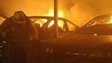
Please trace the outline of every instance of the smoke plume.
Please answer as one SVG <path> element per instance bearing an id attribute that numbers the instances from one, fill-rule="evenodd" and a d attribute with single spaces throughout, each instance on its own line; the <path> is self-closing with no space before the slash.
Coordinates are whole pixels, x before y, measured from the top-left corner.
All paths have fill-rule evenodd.
<path id="1" fill-rule="evenodd" d="M 68 2 L 68 4 L 66 2 L 65 6 L 67 7 L 68 6 L 67 10 L 68 9 L 69 10 L 65 13 L 67 13 L 67 18 L 68 18 L 72 21 L 80 26 L 82 26 L 83 25 L 94 17 L 99 15 L 106 14 L 111 14 L 112 12 L 112 0 L 70 0 L 70 2 Z"/>

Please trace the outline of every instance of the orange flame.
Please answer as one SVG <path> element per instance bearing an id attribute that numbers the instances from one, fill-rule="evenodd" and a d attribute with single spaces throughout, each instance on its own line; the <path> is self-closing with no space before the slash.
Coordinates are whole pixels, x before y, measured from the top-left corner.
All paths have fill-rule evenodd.
<path id="1" fill-rule="evenodd" d="M 64 14 L 62 10 L 59 10 L 58 13 L 58 17 L 64 17 Z M 48 14 L 45 15 L 49 16 L 54 16 L 54 13 L 52 9 L 50 9 Z M 58 26 L 62 28 L 64 23 L 62 21 L 58 21 Z M 54 21 L 51 21 L 51 22 L 48 27 L 51 27 L 54 23 Z"/>
<path id="2" fill-rule="evenodd" d="M 112 24 L 112 15 L 111 18 L 109 22 L 107 22 Z"/>
<path id="3" fill-rule="evenodd" d="M 42 24 L 47 22 L 47 20 L 45 19 L 41 19 L 43 20 L 39 20 L 35 21 L 35 23 L 39 23 L 41 27 L 42 25 L 44 25 Z M 54 16 L 54 12 L 51 8 L 47 14 L 44 14 L 44 16 Z M 64 14 L 62 10 L 59 10 L 58 13 L 58 17 L 64 17 Z M 62 21 L 58 20 L 58 26 L 62 28 L 63 28 L 64 23 Z M 53 24 L 54 26 L 54 21 L 52 20 L 48 26 L 48 28 L 52 26 Z"/>
<path id="4" fill-rule="evenodd" d="M 54 16 L 54 12 L 51 8 L 48 13 L 44 15 L 50 16 Z M 62 10 L 59 10 L 58 13 L 58 17 L 64 17 L 64 14 Z"/>

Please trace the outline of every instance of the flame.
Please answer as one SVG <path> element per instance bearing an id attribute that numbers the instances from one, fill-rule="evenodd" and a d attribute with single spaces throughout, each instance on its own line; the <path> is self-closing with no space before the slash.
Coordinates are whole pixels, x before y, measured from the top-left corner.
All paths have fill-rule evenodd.
<path id="1" fill-rule="evenodd" d="M 45 19 L 41 20 L 34 21 L 36 22 L 34 23 L 39 23 L 42 28 L 43 23 L 46 23 L 48 21 Z M 44 16 L 54 16 L 54 12 L 51 8 L 47 14 L 44 14 Z M 58 17 L 64 17 L 64 14 L 62 10 L 59 10 L 58 13 Z M 62 28 L 63 28 L 64 23 L 60 20 L 58 20 L 58 26 Z M 48 28 L 52 26 L 53 24 L 54 26 L 54 20 L 52 20 L 48 26 Z"/>
<path id="2" fill-rule="evenodd" d="M 62 28 L 63 28 L 64 24 L 64 22 L 60 20 L 58 22 L 58 26 Z M 48 28 L 52 26 L 53 24 L 54 26 L 54 21 L 52 20 L 49 25 Z"/>
<path id="3" fill-rule="evenodd" d="M 48 13 L 49 14 L 45 14 L 45 15 L 50 16 L 54 16 L 54 12 L 51 8 Z M 64 17 L 64 14 L 62 10 L 59 10 L 58 13 L 58 17 Z"/>
<path id="4" fill-rule="evenodd" d="M 59 10 L 58 13 L 58 17 L 64 17 L 64 14 L 62 10 Z M 54 16 L 54 11 L 51 9 L 50 9 L 48 14 L 46 15 L 49 16 Z M 58 20 L 58 26 L 62 28 L 63 28 L 63 24 L 64 24 L 62 21 Z M 51 22 L 48 27 L 48 28 L 52 26 L 54 23 L 54 21 L 51 21 Z"/>
<path id="5" fill-rule="evenodd" d="M 111 18 L 109 22 L 107 22 L 112 24 L 112 15 Z"/>
<path id="6" fill-rule="evenodd" d="M 47 22 L 47 20 L 45 19 L 40 19 L 42 20 L 38 20 L 34 22 L 40 24 L 40 27 L 42 27 L 43 23 Z"/>

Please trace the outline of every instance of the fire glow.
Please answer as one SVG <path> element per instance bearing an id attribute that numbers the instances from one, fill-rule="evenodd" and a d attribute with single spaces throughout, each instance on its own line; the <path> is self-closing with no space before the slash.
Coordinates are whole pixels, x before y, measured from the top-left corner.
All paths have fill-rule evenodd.
<path id="1" fill-rule="evenodd" d="M 49 16 L 53 17 L 54 16 L 54 12 L 51 8 L 47 14 L 44 14 L 44 16 Z M 59 10 L 58 13 L 58 17 L 64 17 L 64 12 L 61 10 Z M 58 20 L 58 26 L 62 28 L 63 28 L 64 23 L 62 21 Z M 47 22 L 47 20 L 45 19 L 41 21 L 43 21 L 43 23 L 38 21 L 34 22 L 37 23 L 39 23 L 41 27 L 42 25 L 42 24 Z M 48 26 L 48 28 L 52 26 L 53 24 L 54 26 L 54 20 L 52 20 Z"/>
<path id="2" fill-rule="evenodd" d="M 59 10 L 58 13 L 58 17 L 64 17 L 64 14 L 62 10 Z M 53 10 L 49 10 L 49 14 L 48 12 L 47 16 L 54 16 L 54 14 Z M 60 21 L 58 21 L 58 26 L 62 28 L 64 23 L 63 23 Z M 54 20 L 52 21 L 51 22 L 48 27 L 52 27 L 50 26 L 54 25 Z"/>
<path id="3" fill-rule="evenodd" d="M 112 24 L 112 15 L 111 18 L 109 22 L 107 22 Z"/>

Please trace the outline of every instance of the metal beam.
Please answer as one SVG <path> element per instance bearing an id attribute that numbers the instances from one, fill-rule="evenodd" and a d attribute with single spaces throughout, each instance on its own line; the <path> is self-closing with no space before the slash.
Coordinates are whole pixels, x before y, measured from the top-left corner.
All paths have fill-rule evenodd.
<path id="1" fill-rule="evenodd" d="M 54 0 L 54 15 L 55 27 L 55 36 L 57 40 L 58 38 L 58 0 Z"/>

